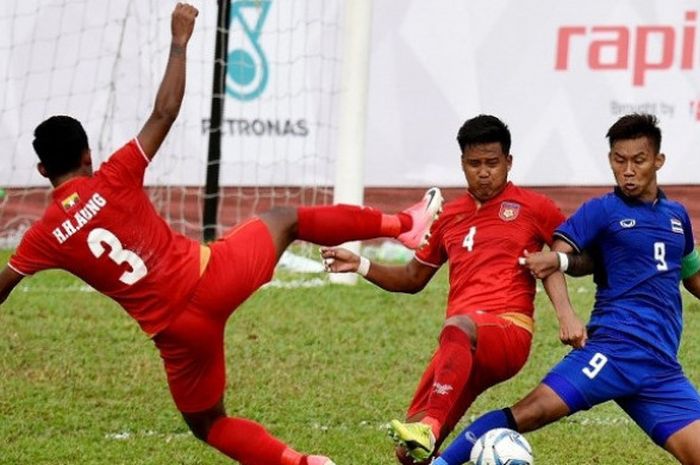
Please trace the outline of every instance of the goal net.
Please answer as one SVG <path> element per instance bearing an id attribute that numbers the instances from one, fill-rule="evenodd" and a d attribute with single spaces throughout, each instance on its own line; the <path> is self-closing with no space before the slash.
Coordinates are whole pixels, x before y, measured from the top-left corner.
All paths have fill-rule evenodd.
<path id="1" fill-rule="evenodd" d="M 0 142 L 3 148 L 0 175 L 0 248 L 14 247 L 30 223 L 38 218 L 50 199 L 50 183 L 38 174 L 31 144 L 33 131 L 38 123 L 55 114 L 69 114 L 82 122 L 88 134 L 95 168 L 124 143 L 135 136 L 150 113 L 157 88 L 164 71 L 170 44 L 170 15 L 175 3 L 152 0 L 5 0 L 0 3 Z M 254 213 L 278 205 L 332 203 L 332 185 L 334 180 L 342 40 L 342 2 L 335 0 L 232 0 L 228 44 L 228 67 L 221 142 L 220 183 L 217 227 L 218 233 Z M 188 50 L 187 88 L 180 116 L 146 174 L 146 185 L 157 209 L 175 229 L 199 240 L 202 236 L 202 206 L 207 163 L 218 2 L 194 2 L 200 12 Z"/>

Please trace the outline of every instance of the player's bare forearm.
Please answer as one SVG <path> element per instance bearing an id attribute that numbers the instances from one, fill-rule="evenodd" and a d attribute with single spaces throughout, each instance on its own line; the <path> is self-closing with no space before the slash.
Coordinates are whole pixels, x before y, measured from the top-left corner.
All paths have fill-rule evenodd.
<path id="1" fill-rule="evenodd" d="M 593 273 L 594 269 L 594 263 L 591 254 L 586 250 L 584 250 L 580 253 L 576 253 L 570 244 L 560 239 L 555 239 L 552 245 L 552 250 L 558 252 L 567 253 L 568 265 L 566 270 L 566 274 L 576 277 L 583 276 Z"/>
<path id="2" fill-rule="evenodd" d="M 573 311 L 569 298 L 565 279 L 563 273 L 557 271 L 544 278 L 542 282 L 546 292 L 555 309 L 558 317 Z"/>
<path id="3" fill-rule="evenodd" d="M 155 100 L 153 112 L 156 117 L 172 122 L 176 119 L 180 109 L 184 95 L 186 80 L 186 44 L 179 44 L 172 41 L 170 48 L 169 57 L 163 79 L 161 83 Z"/>
<path id="4" fill-rule="evenodd" d="M 374 262 L 370 267 L 369 272 L 364 278 L 385 290 L 392 292 L 398 292 L 414 294 L 422 290 L 427 284 L 435 273 L 435 270 L 420 263 L 414 259 L 405 265 L 388 265 Z"/>
<path id="5" fill-rule="evenodd" d="M 407 265 L 388 265 L 375 262 L 371 263 L 364 278 L 370 282 L 385 290 L 393 292 L 415 293 L 423 289 L 435 272 L 435 270 L 412 259 Z M 360 256 L 340 247 L 321 247 L 320 252 L 327 272 L 341 273 L 348 272 L 358 272 L 360 265 Z"/>
<path id="6" fill-rule="evenodd" d="M 142 149 L 149 159 L 153 158 L 177 117 L 184 97 L 186 78 L 186 48 L 193 31 L 195 20 L 199 11 L 191 5 L 178 3 L 172 14 L 171 23 L 172 40 L 168 60 L 162 81 L 157 92 L 153 110 L 147 121 L 137 137 Z"/>
<path id="7" fill-rule="evenodd" d="M 683 284 L 686 289 L 697 298 L 700 299 L 700 271 L 687 278 L 683 280 Z"/>
<path id="8" fill-rule="evenodd" d="M 10 290 L 3 290 L 1 291 L 0 292 L 0 305 L 2 305 L 9 296 L 11 292 Z"/>
<path id="9" fill-rule="evenodd" d="M 527 268 L 534 278 L 543 279 L 559 269 L 559 261 L 555 252 L 550 251 L 530 252 L 524 249 L 523 256 L 519 257 L 519 264 Z"/>
<path id="10" fill-rule="evenodd" d="M 7 266 L 6 265 L 0 273 L 0 305 L 4 302 L 16 286 L 24 277 Z"/>
<path id="11" fill-rule="evenodd" d="M 567 254 L 568 256 L 568 268 L 566 273 L 571 276 L 578 277 L 592 274 L 594 270 L 594 262 L 592 257 L 588 251 L 585 250 L 579 254 L 571 252 Z"/>
<path id="12" fill-rule="evenodd" d="M 550 251 L 535 252 L 531 253 L 525 250 L 523 254 L 519 259 L 521 265 L 527 267 L 533 276 L 539 279 L 544 279 L 552 273 L 561 269 L 562 262 L 561 258 L 567 258 L 566 274 L 573 276 L 584 276 L 593 272 L 593 260 L 589 253 L 585 250 L 582 254 L 575 253 L 571 245 L 562 240 L 556 239 L 553 244 Z M 566 257 L 560 257 L 557 253 L 566 254 Z"/>
<path id="13" fill-rule="evenodd" d="M 569 299 L 565 278 L 563 272 L 557 271 L 543 279 L 543 284 L 548 296 L 554 307 L 560 327 L 560 338 L 561 342 L 576 348 L 584 346 L 587 339 L 587 334 L 585 326 L 575 313 Z"/>

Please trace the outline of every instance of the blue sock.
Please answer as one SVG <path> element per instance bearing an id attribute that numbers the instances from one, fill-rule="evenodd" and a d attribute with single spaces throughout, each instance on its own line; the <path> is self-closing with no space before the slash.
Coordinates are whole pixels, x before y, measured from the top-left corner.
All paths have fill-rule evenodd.
<path id="1" fill-rule="evenodd" d="M 459 465 L 467 462 L 470 458 L 471 452 L 476 441 L 489 430 L 502 427 L 505 428 L 516 429 L 515 422 L 510 409 L 502 409 L 489 412 L 483 415 L 462 431 L 459 434 L 448 446 L 433 463 L 433 465 Z"/>

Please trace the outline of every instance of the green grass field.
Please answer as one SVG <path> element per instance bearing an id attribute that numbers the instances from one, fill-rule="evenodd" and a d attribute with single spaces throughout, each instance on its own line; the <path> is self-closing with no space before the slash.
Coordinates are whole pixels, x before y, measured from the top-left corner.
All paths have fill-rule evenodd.
<path id="1" fill-rule="evenodd" d="M 232 315 L 227 332 L 228 389 L 227 406 L 230 414 L 252 418 L 301 451 L 327 454 L 340 465 L 394 465 L 393 450 L 383 427 L 390 418 L 402 417 L 419 377 L 434 348 L 444 314 L 447 279 L 443 269 L 425 291 L 415 296 L 389 294 L 363 282 L 353 287 L 265 288 Z M 23 281 L 0 310 L 0 464 L 130 464 L 225 464 L 231 461 L 195 439 L 180 418 L 169 397 L 158 354 L 152 344 L 118 306 L 63 272 L 47 272 Z M 528 435 L 538 465 L 643 463 L 647 465 L 674 463 L 670 456 L 655 446 L 615 405 L 603 405 Z M 567 350 L 558 342 L 556 319 L 543 291 L 537 297 L 537 329 L 532 355 L 522 372 L 515 378 L 489 391 L 477 401 L 461 424 L 491 409 L 505 406 L 527 393 Z M 686 325 L 681 355 L 686 371 L 696 385 L 700 385 L 700 304 L 685 293 Z M 585 316 L 593 299 L 593 287 L 589 279 L 569 280 L 575 306 Z M 3 264 L 9 255 L 3 252 L 0 257 Z"/>

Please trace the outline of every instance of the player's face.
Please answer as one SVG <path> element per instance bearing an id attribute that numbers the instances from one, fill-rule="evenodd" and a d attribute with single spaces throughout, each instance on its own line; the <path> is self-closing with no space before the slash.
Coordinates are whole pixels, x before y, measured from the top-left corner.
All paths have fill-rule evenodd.
<path id="1" fill-rule="evenodd" d="M 511 155 L 503 153 L 500 142 L 491 143 L 479 144 L 466 147 L 462 155 L 462 168 L 466 178 L 469 192 L 479 201 L 484 202 L 498 195 L 506 187 L 508 174 L 512 161 Z"/>
<path id="2" fill-rule="evenodd" d="M 656 199 L 658 191 L 656 174 L 663 164 L 665 159 L 664 154 L 656 153 L 647 136 L 633 139 L 620 140 L 614 143 L 609 154 L 609 161 L 618 186 L 626 196 L 645 202 L 650 202 Z"/>

